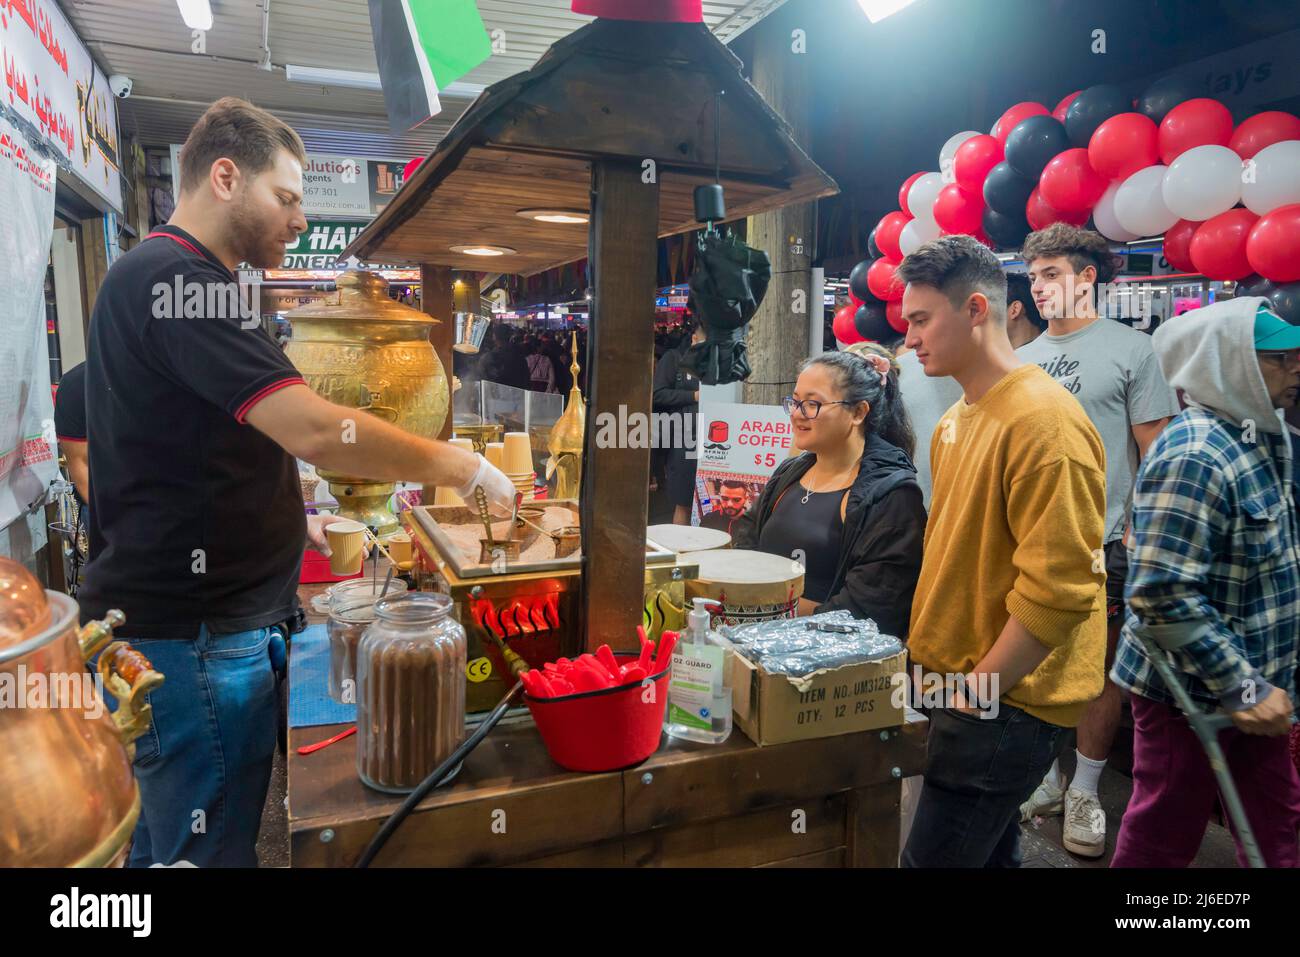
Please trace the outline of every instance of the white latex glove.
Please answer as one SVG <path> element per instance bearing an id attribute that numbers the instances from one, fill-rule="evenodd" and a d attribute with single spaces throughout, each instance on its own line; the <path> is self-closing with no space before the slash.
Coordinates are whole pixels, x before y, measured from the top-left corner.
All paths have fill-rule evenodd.
<path id="1" fill-rule="evenodd" d="M 473 477 L 467 485 L 453 490 L 465 503 L 471 509 L 476 508 L 475 489 L 482 487 L 486 494 L 489 507 L 495 507 L 506 514 L 513 514 L 517 489 L 508 477 L 479 454 L 478 459 L 478 467 Z"/>

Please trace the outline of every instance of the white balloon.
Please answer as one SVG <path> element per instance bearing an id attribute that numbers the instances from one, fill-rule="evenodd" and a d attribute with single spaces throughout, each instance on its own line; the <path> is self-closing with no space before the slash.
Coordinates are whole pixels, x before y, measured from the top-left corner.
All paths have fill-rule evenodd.
<path id="1" fill-rule="evenodd" d="M 933 205 L 945 184 L 941 174 L 937 172 L 927 172 L 913 183 L 908 193 L 908 208 L 915 220 L 922 220 L 933 224 Z"/>
<path id="2" fill-rule="evenodd" d="M 953 161 L 958 148 L 969 138 L 980 135 L 977 131 L 967 130 L 953 135 L 945 143 L 941 149 L 939 156 L 939 169 L 946 185 L 956 182 L 953 167 Z"/>
<path id="3" fill-rule="evenodd" d="M 933 219 L 926 221 L 915 217 L 905 225 L 900 234 L 899 243 L 901 252 L 906 256 L 914 252 L 923 244 L 939 237 L 940 229 Z"/>
<path id="4" fill-rule="evenodd" d="M 1168 209 L 1180 218 L 1195 221 L 1204 221 L 1233 208 L 1241 198 L 1243 166 L 1240 156 L 1228 147 L 1219 145 L 1203 145 L 1185 151 L 1172 162 L 1165 173 L 1162 189 L 1163 200 Z"/>
<path id="5" fill-rule="evenodd" d="M 1092 213 L 1095 226 L 1104 237 L 1116 242 L 1127 242 L 1139 238 L 1139 234 L 1124 228 L 1115 216 L 1115 198 L 1122 183 L 1114 180 L 1109 186 L 1094 208 Z"/>
<path id="6" fill-rule="evenodd" d="M 1252 160 L 1246 161 L 1243 172 L 1242 201 L 1247 208 L 1258 215 L 1263 215 L 1281 206 L 1300 202 L 1300 140 L 1287 140 L 1272 144 L 1255 155 Z"/>
<path id="7" fill-rule="evenodd" d="M 1169 209 L 1164 202 L 1162 187 L 1167 167 L 1157 164 L 1135 172 L 1121 183 L 1114 198 L 1113 207 L 1117 223 L 1125 230 L 1140 236 L 1156 236 L 1162 234 L 1176 223 L 1180 217 Z"/>

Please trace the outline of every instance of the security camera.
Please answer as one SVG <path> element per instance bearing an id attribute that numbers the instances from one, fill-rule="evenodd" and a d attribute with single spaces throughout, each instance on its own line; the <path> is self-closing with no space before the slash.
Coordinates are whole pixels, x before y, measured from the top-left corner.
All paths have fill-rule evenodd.
<path id="1" fill-rule="evenodd" d="M 109 77 L 109 81 L 110 89 L 116 97 L 124 99 L 131 95 L 133 88 L 133 82 L 130 77 L 122 74 L 114 74 Z"/>

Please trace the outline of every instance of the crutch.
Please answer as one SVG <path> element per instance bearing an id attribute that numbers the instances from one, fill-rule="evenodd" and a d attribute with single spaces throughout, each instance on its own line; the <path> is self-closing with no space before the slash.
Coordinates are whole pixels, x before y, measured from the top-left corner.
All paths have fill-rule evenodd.
<path id="1" fill-rule="evenodd" d="M 1139 627 L 1131 630 L 1174 698 L 1203 747 L 1219 786 L 1221 795 L 1251 868 L 1265 868 L 1266 866 L 1217 737 L 1219 731 L 1232 726 L 1232 719 L 1225 712 L 1205 713 L 1198 708 L 1167 660 L 1164 650 Z M 1293 713 L 1291 720 L 1294 725 L 1296 718 Z"/>

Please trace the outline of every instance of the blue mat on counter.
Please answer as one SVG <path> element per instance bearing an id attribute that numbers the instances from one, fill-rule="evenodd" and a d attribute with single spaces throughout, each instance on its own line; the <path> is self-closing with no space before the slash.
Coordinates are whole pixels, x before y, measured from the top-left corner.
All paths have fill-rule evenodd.
<path id="1" fill-rule="evenodd" d="M 330 662 L 330 651 L 326 625 L 317 624 L 292 637 L 289 665 L 289 694 L 288 723 L 291 728 L 348 723 L 354 723 L 356 719 L 356 704 L 338 704 L 330 698 L 328 692 L 328 678 Z"/>

